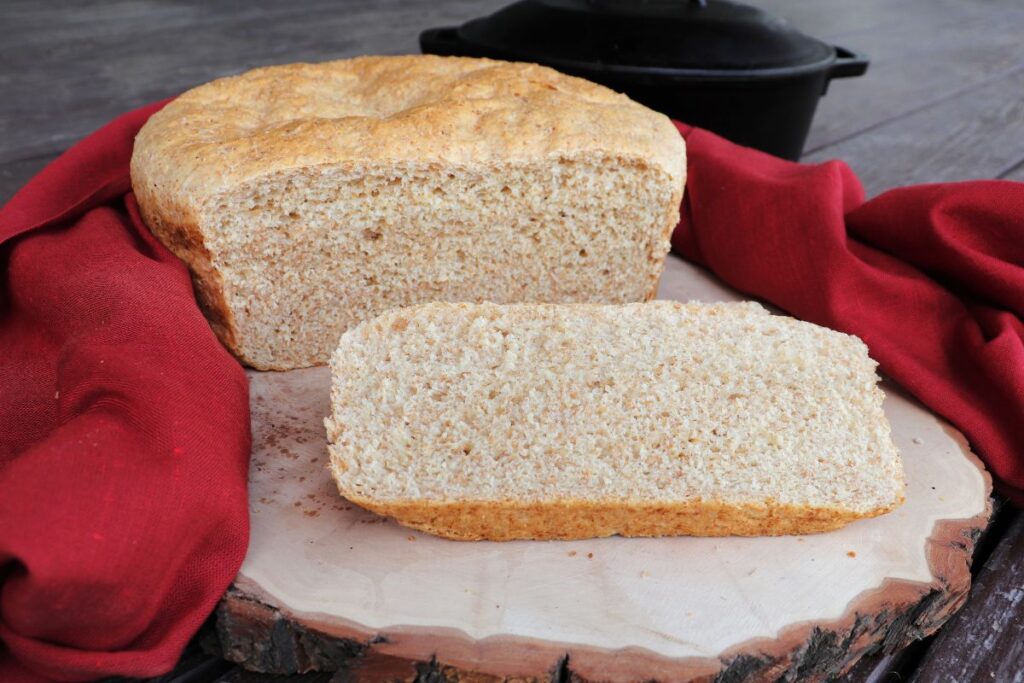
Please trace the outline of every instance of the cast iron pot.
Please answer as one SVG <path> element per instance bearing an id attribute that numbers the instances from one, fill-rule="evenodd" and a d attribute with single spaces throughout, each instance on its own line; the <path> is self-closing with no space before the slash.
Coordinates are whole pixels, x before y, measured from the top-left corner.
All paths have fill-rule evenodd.
<path id="1" fill-rule="evenodd" d="M 793 160 L 800 157 L 819 98 L 824 95 L 832 79 L 864 75 L 870 62 L 864 55 L 805 36 L 778 18 L 754 7 L 721 0 L 694 3 L 683 0 L 521 0 L 491 15 L 454 27 L 429 29 L 419 36 L 423 53 L 491 58 L 540 63 L 605 85 L 675 119 L 712 130 L 736 142 Z"/>

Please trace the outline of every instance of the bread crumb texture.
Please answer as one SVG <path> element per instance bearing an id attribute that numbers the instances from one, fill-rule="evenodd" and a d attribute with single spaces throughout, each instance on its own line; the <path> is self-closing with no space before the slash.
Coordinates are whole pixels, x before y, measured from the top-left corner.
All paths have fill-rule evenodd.
<path id="1" fill-rule="evenodd" d="M 601 86 L 534 65 L 478 59 L 404 55 L 268 67 L 212 82 L 183 94 L 152 117 L 138 134 L 132 159 L 132 183 L 144 219 L 157 237 L 190 266 L 199 302 L 219 337 L 243 362 L 260 369 L 285 369 L 326 363 L 341 332 L 390 308 L 431 301 L 631 302 L 653 298 L 678 213 L 685 177 L 685 145 L 669 119 Z"/>
<path id="2" fill-rule="evenodd" d="M 875 365 L 860 339 L 790 318 L 771 315 L 756 303 L 690 304 L 660 302 L 620 305 L 560 305 L 428 304 L 389 312 L 345 332 L 332 359 L 332 414 L 326 421 L 333 474 L 342 496 L 412 527 L 457 539 L 579 538 L 612 535 L 768 535 L 818 532 L 888 511 L 903 502 L 903 471 L 883 410 Z"/>

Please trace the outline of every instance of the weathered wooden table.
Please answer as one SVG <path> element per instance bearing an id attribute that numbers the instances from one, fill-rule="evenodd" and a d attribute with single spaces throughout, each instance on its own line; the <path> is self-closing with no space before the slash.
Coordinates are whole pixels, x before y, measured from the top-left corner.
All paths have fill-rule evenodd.
<path id="1" fill-rule="evenodd" d="M 39 3 L 35 0 L 5 0 L 0 12 L 0 202 L 6 201 L 27 179 L 73 143 L 119 113 L 211 79 L 264 64 L 337 58 L 359 54 L 418 52 L 417 35 L 422 28 L 460 22 L 506 4 L 507 0 L 310 0 L 286 3 L 256 0 L 210 3 L 200 0 Z M 762 0 L 756 3 L 780 14 L 809 34 L 868 53 L 873 61 L 867 77 L 834 83 L 819 108 L 804 160 L 845 159 L 861 177 L 870 196 L 901 184 L 980 178 L 1024 179 L 1024 4 L 1018 0 L 918 0 L 845 2 L 841 0 Z M 935 636 L 900 651 L 867 658 L 844 678 L 850 681 L 1024 681 L 1024 515 L 996 497 L 994 518 L 976 548 L 972 595 L 966 606 Z M 251 674 L 201 652 L 197 644 L 188 649 L 176 670 L 161 681 L 284 681 L 284 677 Z M 331 674 L 311 674 L 288 681 L 328 681 Z"/>

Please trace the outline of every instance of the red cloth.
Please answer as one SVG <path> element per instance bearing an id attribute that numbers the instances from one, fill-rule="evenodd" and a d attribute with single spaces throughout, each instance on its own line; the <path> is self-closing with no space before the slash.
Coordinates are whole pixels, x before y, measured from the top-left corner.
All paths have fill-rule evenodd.
<path id="1" fill-rule="evenodd" d="M 731 143 L 707 131 L 677 124 L 688 144 L 689 174 L 681 221 L 672 238 L 673 247 L 689 260 L 703 265 L 738 290 L 765 299 L 797 317 L 862 337 L 882 369 L 930 408 L 960 429 L 993 474 L 998 488 L 1019 506 L 1024 500 L 1024 183 L 991 180 L 914 186 L 895 189 L 865 203 L 861 183 L 844 163 L 835 161 L 817 165 L 796 164 Z"/>
<path id="2" fill-rule="evenodd" d="M 169 670 L 237 572 L 246 549 L 248 533 L 246 474 L 250 445 L 247 381 L 241 368 L 220 345 L 196 306 L 186 268 L 152 237 L 141 221 L 129 185 L 128 165 L 135 133 L 159 104 L 131 112 L 98 131 L 48 166 L 0 211 L 0 462 L 0 680 L 83 680 L 103 675 L 154 676 Z"/>
<path id="3" fill-rule="evenodd" d="M 134 134 L 159 103 L 125 115 L 80 143 L 37 176 L 0 213 L 0 258 L 5 265 L 0 308 L 0 681 L 39 675 L 71 681 L 104 675 L 151 676 L 169 669 L 238 570 L 247 542 L 246 473 L 250 442 L 246 377 L 239 366 L 220 346 L 196 307 L 186 269 L 144 228 L 129 188 L 128 166 Z M 1024 184 L 988 181 L 903 188 L 866 203 L 858 180 L 841 162 L 803 166 L 733 145 L 705 131 L 679 126 L 688 140 L 690 174 L 681 224 L 672 237 L 675 248 L 740 290 L 761 297 L 802 318 L 859 335 L 886 372 L 965 432 L 1008 496 L 1024 502 Z"/>

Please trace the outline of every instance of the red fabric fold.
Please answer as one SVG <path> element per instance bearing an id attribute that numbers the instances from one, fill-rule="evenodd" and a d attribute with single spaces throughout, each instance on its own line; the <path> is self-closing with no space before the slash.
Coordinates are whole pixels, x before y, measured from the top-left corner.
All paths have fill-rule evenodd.
<path id="1" fill-rule="evenodd" d="M 92 135 L 45 169 L 0 211 L 0 258 L 3 265 L 0 317 L 0 681 L 37 678 L 80 680 L 106 675 L 149 676 L 166 672 L 218 600 L 243 560 L 247 539 L 246 473 L 250 444 L 247 383 L 242 369 L 219 344 L 195 304 L 187 271 L 143 226 L 129 187 L 128 167 L 134 134 L 160 103 L 129 113 Z M 679 125 L 688 142 L 690 176 L 673 247 L 736 288 L 769 301 L 799 317 L 862 337 L 884 370 L 965 433 L 1013 501 L 1024 500 L 1024 183 L 986 181 L 901 188 L 867 202 L 856 176 L 841 162 L 802 166 L 734 145 L 710 133 Z"/>
<path id="2" fill-rule="evenodd" d="M 162 102 L 122 116 L 58 158 L 0 210 L 0 255 L 3 271 L 0 308 L 0 680 L 84 680 L 106 675 L 153 676 L 169 670 L 232 580 L 244 556 L 248 534 L 246 475 L 250 444 L 247 382 L 242 368 L 220 345 L 196 306 L 187 269 L 150 234 L 141 221 L 130 188 L 128 168 L 135 133 Z"/>
<path id="3" fill-rule="evenodd" d="M 673 247 L 687 259 L 705 266 L 739 291 L 761 298 L 800 318 L 862 337 L 883 371 L 913 393 L 923 403 L 961 430 L 995 477 L 997 487 L 1019 506 L 1024 500 L 1024 183 L 991 180 L 914 186 L 895 189 L 865 203 L 863 189 L 852 171 L 840 161 L 810 166 L 786 161 L 727 141 L 707 131 L 676 124 L 688 143 L 689 174 L 681 221 L 672 238 Z"/>

